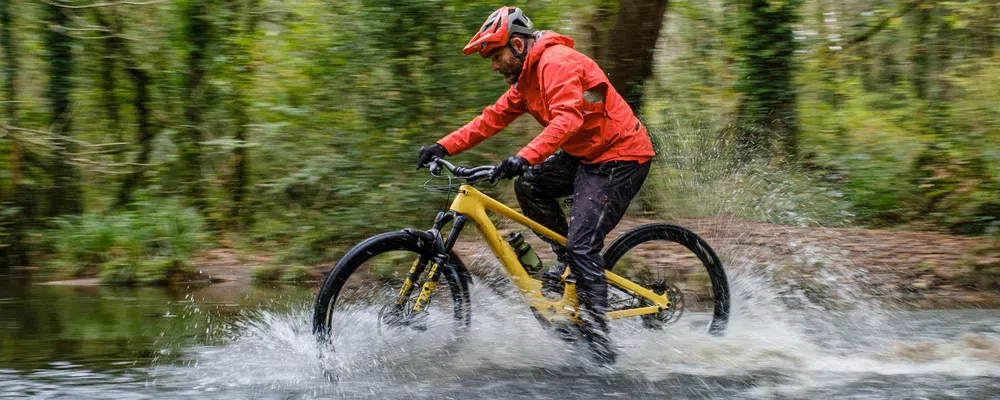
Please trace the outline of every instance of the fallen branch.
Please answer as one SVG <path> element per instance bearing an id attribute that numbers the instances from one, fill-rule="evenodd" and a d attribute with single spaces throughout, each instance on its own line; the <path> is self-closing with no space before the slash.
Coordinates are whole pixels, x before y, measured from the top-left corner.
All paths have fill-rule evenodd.
<path id="1" fill-rule="evenodd" d="M 98 147 L 121 146 L 126 146 L 131 143 L 125 142 L 121 142 L 105 143 L 95 144 L 80 140 L 66 137 L 61 137 L 58 139 L 68 141 L 73 143 L 79 145 L 86 147 Z"/>
<path id="2" fill-rule="evenodd" d="M 136 166 L 143 167 L 157 166 L 159 164 L 143 164 L 127 162 L 123 163 L 106 163 L 80 158 L 69 158 L 70 161 L 77 163 L 81 165 L 89 165 L 107 167 L 113 168 L 118 167 L 132 167 Z"/>
<path id="3" fill-rule="evenodd" d="M 48 140 L 53 141 L 67 141 L 81 146 L 95 148 L 95 147 L 126 146 L 131 143 L 126 142 L 122 142 L 104 143 L 96 144 L 68 137 L 57 135 L 51 132 L 20 127 L 3 124 L 0 124 L 0 129 L 6 131 L 25 132 L 43 136 Z"/>
<path id="4" fill-rule="evenodd" d="M 37 130 L 9 125 L 4 124 L 0 124 L 0 128 L 7 131 L 20 131 L 38 134 L 47 136 L 51 137 L 54 134 L 50 132 Z"/>
<path id="5" fill-rule="evenodd" d="M 94 168 L 90 168 L 86 171 L 97 173 L 109 175 L 127 175 L 132 174 L 136 171 L 132 170 L 116 171 Z"/>
<path id="6" fill-rule="evenodd" d="M 74 27 L 70 27 L 63 25 L 55 25 L 59 30 L 87 32 L 87 31 L 108 32 L 114 32 L 108 29 L 100 27 L 77 27 L 79 28 Z"/>
<path id="7" fill-rule="evenodd" d="M 97 150 L 93 151 L 81 152 L 69 153 L 69 155 L 74 156 L 98 155 L 107 154 L 113 154 L 121 152 L 121 149 L 108 149 L 104 150 Z"/>
<path id="8" fill-rule="evenodd" d="M 55 144 L 45 141 L 41 141 L 24 136 L 20 135 L 16 135 L 12 133 L 14 131 L 6 131 L 11 134 L 9 134 L 9 138 L 18 142 L 28 144 L 39 146 L 47 149 L 52 150 L 60 149 L 61 147 Z"/>
<path id="9" fill-rule="evenodd" d="M 83 5 L 77 5 L 77 6 L 61 4 L 47 0 L 38 0 L 44 3 L 53 6 L 68 9 L 82 9 L 104 7 L 112 7 L 126 5 L 137 6 L 152 5 L 169 2 L 169 0 L 157 0 L 146 2 L 139 2 L 125 1 L 102 3 L 98 3 Z"/>

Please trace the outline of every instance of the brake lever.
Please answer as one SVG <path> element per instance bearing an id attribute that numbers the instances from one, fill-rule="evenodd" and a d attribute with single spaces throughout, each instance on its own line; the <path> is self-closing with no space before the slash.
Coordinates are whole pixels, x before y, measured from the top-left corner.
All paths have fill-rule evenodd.
<path id="1" fill-rule="evenodd" d="M 438 162 L 439 158 L 435 157 L 433 157 L 431 161 L 428 165 L 429 170 L 432 175 L 437 176 L 438 176 L 441 168 L 441 166 Z"/>
<path id="2" fill-rule="evenodd" d="M 492 184 L 496 185 L 502 178 L 498 176 L 494 177 L 494 172 L 498 166 L 494 166 L 489 172 L 486 176 L 487 180 Z"/>

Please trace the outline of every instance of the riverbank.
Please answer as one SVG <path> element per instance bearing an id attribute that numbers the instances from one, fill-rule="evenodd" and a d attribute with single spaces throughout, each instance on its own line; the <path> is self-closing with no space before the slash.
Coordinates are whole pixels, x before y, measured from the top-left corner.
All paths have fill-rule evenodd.
<path id="1" fill-rule="evenodd" d="M 994 239 L 951 235 L 933 232 L 840 228 L 799 227 L 721 218 L 680 220 L 676 222 L 696 232 L 712 246 L 723 260 L 730 275 L 753 275 L 771 280 L 776 294 L 793 302 L 829 308 L 849 307 L 858 302 L 876 302 L 921 309 L 976 307 L 1000 308 L 1000 247 Z M 214 290 L 243 291 L 254 283 L 254 271 L 272 264 L 272 255 L 242 252 L 228 246 L 205 251 L 192 260 L 192 273 L 183 284 L 209 285 Z M 700 271 L 695 261 L 685 256 L 685 250 L 675 246 L 653 246 L 639 248 L 640 259 L 652 267 L 654 275 L 667 275 L 688 283 L 686 290 L 695 295 L 706 286 L 698 284 Z M 496 273 L 497 263 L 471 230 L 456 244 L 456 250 L 475 275 L 482 276 Z M 651 221 L 639 219 L 629 219 L 621 222 L 609 237 L 608 243 L 623 232 Z M 332 263 L 312 266 L 311 278 L 303 283 L 316 285 L 324 278 Z M 545 256 L 546 245 L 527 234 L 534 248 Z M 56 284 L 96 284 L 95 280 L 57 281 Z"/>

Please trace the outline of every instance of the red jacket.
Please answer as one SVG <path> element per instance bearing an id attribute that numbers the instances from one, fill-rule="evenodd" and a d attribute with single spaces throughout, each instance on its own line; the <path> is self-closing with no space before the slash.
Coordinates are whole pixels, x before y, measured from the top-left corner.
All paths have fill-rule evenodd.
<path id="1" fill-rule="evenodd" d="M 649 161 L 655 154 L 646 130 L 594 61 L 572 48 L 574 40 L 550 31 L 538 38 L 526 57 L 519 81 L 500 97 L 495 104 L 484 109 L 483 113 L 464 126 L 438 141 L 452 156 L 469 149 L 502 129 L 525 112 L 531 114 L 545 129 L 517 154 L 536 166 L 561 148 L 569 154 L 580 158 L 583 163 L 593 164 L 616 160 Z M 586 101 L 583 92 L 589 92 Z"/>

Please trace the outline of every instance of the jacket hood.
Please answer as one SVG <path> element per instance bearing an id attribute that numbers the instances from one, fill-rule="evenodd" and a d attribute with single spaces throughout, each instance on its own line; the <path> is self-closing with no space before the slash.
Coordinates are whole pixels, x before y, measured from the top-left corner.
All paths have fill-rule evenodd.
<path id="1" fill-rule="evenodd" d="M 558 45 L 562 45 L 573 48 L 575 42 L 572 38 L 561 35 L 549 29 L 544 31 L 539 31 L 535 33 L 535 42 L 533 46 L 529 51 L 525 59 L 521 75 L 522 78 L 526 71 L 533 68 L 536 63 L 540 60 L 542 54 L 549 48 Z"/>

